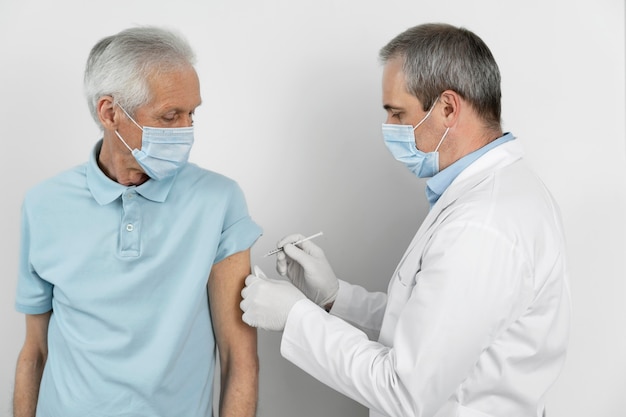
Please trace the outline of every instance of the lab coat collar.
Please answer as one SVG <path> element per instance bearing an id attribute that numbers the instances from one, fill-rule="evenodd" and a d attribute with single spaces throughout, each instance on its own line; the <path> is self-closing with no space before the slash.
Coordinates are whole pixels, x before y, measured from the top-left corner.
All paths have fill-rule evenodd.
<path id="1" fill-rule="evenodd" d="M 458 197 L 464 194 L 466 190 L 473 187 L 484 180 L 496 170 L 510 165 L 524 156 L 523 148 L 519 140 L 515 139 L 504 143 L 492 149 L 483 155 L 461 172 L 442 195 L 439 200 L 433 207 L 431 211 L 435 216 L 446 207 L 453 203 Z"/>
<path id="2" fill-rule="evenodd" d="M 454 202 L 467 191 L 486 179 L 496 170 L 509 165 L 522 158 L 524 154 L 523 149 L 519 140 L 513 140 L 502 144 L 490 150 L 475 161 L 456 177 L 452 183 L 441 196 L 428 213 L 405 253 L 399 265 L 403 265 L 404 261 L 418 245 L 420 241 L 424 236 L 428 236 L 428 231 L 436 222 L 436 220 L 443 210 Z"/>

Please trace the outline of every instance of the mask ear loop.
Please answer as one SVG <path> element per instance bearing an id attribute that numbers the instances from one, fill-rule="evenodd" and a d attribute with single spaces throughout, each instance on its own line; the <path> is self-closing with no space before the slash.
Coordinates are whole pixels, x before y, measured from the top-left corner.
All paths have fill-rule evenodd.
<path id="1" fill-rule="evenodd" d="M 132 154 L 133 151 L 124 140 L 118 132 L 116 129 L 114 132 L 117 136 L 127 148 Z"/>
<path id="2" fill-rule="evenodd" d="M 439 99 L 439 96 L 437 96 L 431 107 L 427 113 L 424 117 L 413 129 L 414 132 L 422 123 L 426 121 L 432 112 Z"/>
<path id="3" fill-rule="evenodd" d="M 434 152 L 437 152 L 442 143 L 447 135 L 450 129 L 450 127 L 448 127 L 444 133 Z"/>
<path id="4" fill-rule="evenodd" d="M 116 102 L 115 104 L 121 109 L 128 118 L 130 120 L 143 132 L 143 128 L 136 122 L 120 104 Z M 117 130 L 114 131 L 117 136 L 132 154 L 133 151 L 121 136 Z"/>
<path id="5" fill-rule="evenodd" d="M 119 107 L 121 108 L 124 113 L 139 129 L 143 131 L 143 129 L 128 113 L 120 104 L 116 102 L 115 104 Z"/>

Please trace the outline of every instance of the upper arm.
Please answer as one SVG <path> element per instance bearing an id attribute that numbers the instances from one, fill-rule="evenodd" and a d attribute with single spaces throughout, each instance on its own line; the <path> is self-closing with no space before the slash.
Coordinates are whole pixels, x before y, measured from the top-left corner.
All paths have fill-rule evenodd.
<path id="1" fill-rule="evenodd" d="M 47 356 L 48 348 L 47 338 L 49 321 L 52 313 L 52 311 L 41 314 L 26 314 L 26 335 L 22 351 L 22 355 L 26 355 L 30 357 L 40 356 L 44 361 Z"/>
<path id="2" fill-rule="evenodd" d="M 49 322 L 52 312 L 52 310 L 42 314 L 26 314 L 26 335 L 24 344 L 17 361 L 13 399 L 14 416 L 34 416 L 36 412 L 37 401 L 41 379 L 47 358 L 48 349 L 47 336 Z"/>
<path id="3" fill-rule="evenodd" d="M 256 351 L 257 341 L 256 330 L 243 322 L 242 313 L 239 306 L 241 301 L 241 291 L 245 284 L 245 279 L 250 273 L 250 249 L 236 253 L 213 265 L 208 282 L 208 291 L 212 320 L 221 361 L 223 369 L 230 362 L 233 356 L 256 359 Z"/>

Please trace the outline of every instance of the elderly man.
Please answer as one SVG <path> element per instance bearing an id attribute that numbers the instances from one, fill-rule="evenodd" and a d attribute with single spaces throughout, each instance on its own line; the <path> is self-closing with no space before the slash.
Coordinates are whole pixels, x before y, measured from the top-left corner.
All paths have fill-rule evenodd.
<path id="1" fill-rule="evenodd" d="M 289 235 L 277 244 L 285 250 L 277 259 L 277 271 L 292 281 L 270 280 L 260 270 L 247 278 L 241 305 L 245 322 L 258 327 L 283 331 L 281 355 L 326 384 L 371 409 L 370 416 L 471 417 L 535 417 L 543 415 L 546 393 L 563 367 L 569 330 L 570 308 L 563 233 L 557 204 L 524 160 L 521 144 L 511 133 L 503 133 L 500 124 L 500 74 L 489 48 L 473 32 L 443 24 L 424 24 L 401 33 L 380 51 L 383 71 L 383 103 L 388 119 L 382 128 L 384 140 L 393 156 L 419 177 L 428 178 L 426 194 L 432 207 L 392 276 L 387 293 L 372 293 L 336 278 L 321 249 L 309 241 L 293 245 L 302 235 Z"/>
<path id="2" fill-rule="evenodd" d="M 22 238 L 16 308 L 26 314 L 26 338 L 17 363 L 14 398 L 14 416 L 78 417 L 93 416 L 211 416 L 216 347 L 219 352 L 221 376 L 220 416 L 255 416 L 258 366 L 255 330 L 242 322 L 239 308 L 240 292 L 250 271 L 249 249 L 262 232 L 248 214 L 244 196 L 235 181 L 187 162 L 193 139 L 193 114 L 201 102 L 198 76 L 194 68 L 194 54 L 186 41 L 174 32 L 154 27 L 132 28 L 102 39 L 92 49 L 86 67 L 84 80 L 89 109 L 104 134 L 90 155 L 89 161 L 41 183 L 28 192 L 23 203 Z"/>

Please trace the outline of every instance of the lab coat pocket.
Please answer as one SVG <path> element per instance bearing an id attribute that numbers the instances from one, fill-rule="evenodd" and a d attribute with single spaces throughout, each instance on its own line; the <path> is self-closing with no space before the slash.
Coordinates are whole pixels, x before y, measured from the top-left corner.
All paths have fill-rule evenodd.
<path id="1" fill-rule="evenodd" d="M 404 287 L 409 287 L 411 288 L 415 286 L 417 277 L 421 267 L 421 256 L 413 251 L 407 255 L 400 265 L 398 266 L 396 274 L 399 281 Z"/>

